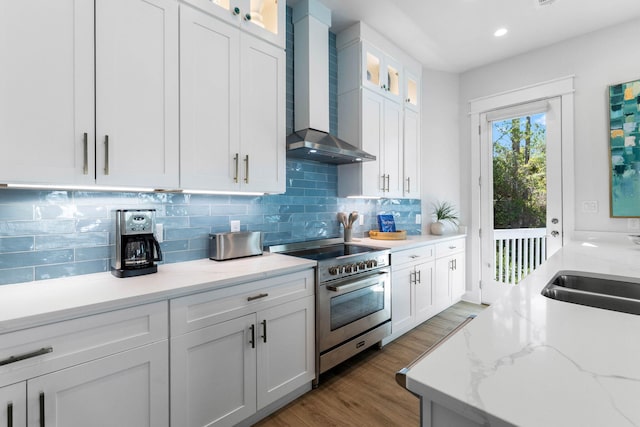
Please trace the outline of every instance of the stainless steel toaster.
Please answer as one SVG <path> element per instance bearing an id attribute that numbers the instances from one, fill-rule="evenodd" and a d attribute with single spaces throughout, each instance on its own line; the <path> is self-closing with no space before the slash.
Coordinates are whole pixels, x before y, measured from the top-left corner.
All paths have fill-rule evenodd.
<path id="1" fill-rule="evenodd" d="M 220 261 L 263 254 L 263 236 L 262 232 L 227 232 L 225 233 L 219 233 L 209 234 L 209 259 Z"/>

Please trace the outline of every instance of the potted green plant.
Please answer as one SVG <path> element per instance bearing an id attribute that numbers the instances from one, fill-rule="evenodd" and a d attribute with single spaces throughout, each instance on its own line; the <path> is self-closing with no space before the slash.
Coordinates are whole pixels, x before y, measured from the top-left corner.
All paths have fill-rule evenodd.
<path id="1" fill-rule="evenodd" d="M 451 203 L 445 201 L 443 202 L 437 202 L 433 204 L 433 215 L 435 219 L 435 222 L 431 223 L 430 228 L 431 233 L 435 235 L 442 235 L 444 231 L 445 227 L 444 222 L 448 222 L 457 227 L 459 220 L 458 214 L 455 208 Z"/>

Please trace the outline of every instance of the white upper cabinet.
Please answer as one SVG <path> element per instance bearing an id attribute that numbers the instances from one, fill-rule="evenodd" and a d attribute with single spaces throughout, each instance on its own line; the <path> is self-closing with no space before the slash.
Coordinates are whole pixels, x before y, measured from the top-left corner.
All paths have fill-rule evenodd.
<path id="1" fill-rule="evenodd" d="M 362 85 L 372 90 L 376 91 L 397 102 L 401 101 L 403 93 L 402 84 L 402 67 L 400 63 L 371 44 L 367 42 L 362 42 L 361 47 L 361 55 L 362 63 L 361 67 L 362 73 Z"/>
<path id="2" fill-rule="evenodd" d="M 178 183 L 178 6 L 174 0 L 96 0 L 87 0 L 50 2 L 38 0 L 27 2 L 1 1 L 0 6 L 0 25 L 5 36 L 0 39 L 0 55 L 3 59 L 0 75 L 0 145 L 5 153 L 0 160 L 0 182 L 69 185 L 115 185 L 160 188 L 176 188 Z"/>
<path id="3" fill-rule="evenodd" d="M 420 139 L 421 135 L 420 114 L 413 110 L 405 108 L 404 113 L 404 160 L 403 165 L 404 169 L 403 174 L 404 179 L 403 186 L 403 196 L 409 198 L 420 198 L 420 166 L 421 160 Z"/>
<path id="4" fill-rule="evenodd" d="M 178 63 L 178 4 L 173 0 L 96 0 L 96 183 L 103 185 L 123 185 L 175 189 L 179 186 Z"/>
<path id="5" fill-rule="evenodd" d="M 185 5 L 181 10 L 180 28 L 181 96 L 180 186 L 185 189 L 200 190 L 265 192 L 274 193 L 285 191 L 285 51 L 242 31 L 236 27 Z"/>
<path id="6" fill-rule="evenodd" d="M 62 0 L 54 2 L 43 0 L 27 1 L 0 1 L 0 111 L 0 183 L 30 183 L 92 184 L 94 180 L 94 86 L 93 1 Z"/>
<path id="7" fill-rule="evenodd" d="M 286 2 L 281 0 L 184 0 L 184 1 L 205 12 L 234 25 L 239 25 L 243 30 L 280 47 L 285 48 L 285 30 Z"/>
<path id="8" fill-rule="evenodd" d="M 376 156 L 376 161 L 350 165 L 339 165 L 338 170 L 338 193 L 340 197 L 355 196 L 396 198 L 401 197 L 419 198 L 420 134 L 419 96 L 422 73 L 413 71 L 405 73 L 405 70 L 421 70 L 420 66 L 363 23 L 358 23 L 339 34 L 337 38 L 338 58 L 338 114 L 341 118 L 338 130 L 339 137 Z M 394 58 L 402 57 L 402 63 Z"/>
<path id="9" fill-rule="evenodd" d="M 405 67 L 403 79 L 404 87 L 403 96 L 404 94 L 404 107 L 415 111 L 420 111 L 421 83 L 421 73 L 414 72 Z"/>

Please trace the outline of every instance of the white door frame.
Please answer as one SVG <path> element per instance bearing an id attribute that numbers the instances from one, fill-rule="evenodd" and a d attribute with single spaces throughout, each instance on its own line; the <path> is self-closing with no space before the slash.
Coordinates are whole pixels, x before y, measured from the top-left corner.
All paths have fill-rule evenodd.
<path id="1" fill-rule="evenodd" d="M 469 101 L 469 113 L 471 125 L 471 139 L 470 143 L 471 163 L 471 219 L 468 225 L 469 242 L 468 255 L 468 279 L 472 286 L 472 290 L 466 294 L 467 299 L 481 302 L 480 276 L 481 266 L 480 217 L 481 205 L 480 178 L 481 174 L 480 165 L 481 152 L 480 147 L 480 115 L 493 110 L 554 97 L 561 97 L 562 119 L 561 137 L 562 141 L 562 189 L 563 199 L 562 206 L 564 226 L 564 242 L 570 241 L 575 228 L 575 196 L 574 173 L 574 76 L 569 76 L 524 87 Z"/>

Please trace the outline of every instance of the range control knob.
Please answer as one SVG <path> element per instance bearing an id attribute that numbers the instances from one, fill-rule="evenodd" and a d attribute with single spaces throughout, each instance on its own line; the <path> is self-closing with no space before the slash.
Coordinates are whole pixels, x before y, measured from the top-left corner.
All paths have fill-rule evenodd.
<path id="1" fill-rule="evenodd" d="M 337 275 L 338 273 L 338 267 L 334 267 L 329 267 L 328 271 L 330 275 Z"/>
<path id="2" fill-rule="evenodd" d="M 377 260 L 373 259 L 372 260 L 368 260 L 367 263 L 368 267 L 371 268 L 377 267 L 378 263 L 377 264 Z"/>
<path id="3" fill-rule="evenodd" d="M 364 270 L 368 267 L 367 266 L 366 262 L 363 261 L 358 264 L 358 269 L 360 270 Z"/>
<path id="4" fill-rule="evenodd" d="M 344 271 L 347 273 L 352 273 L 353 271 L 354 265 L 350 264 L 346 265 L 345 266 Z"/>

